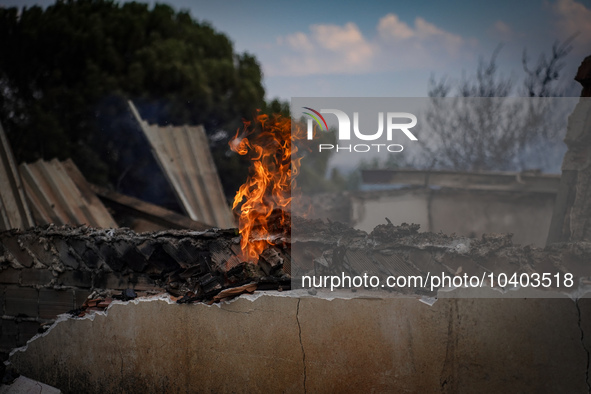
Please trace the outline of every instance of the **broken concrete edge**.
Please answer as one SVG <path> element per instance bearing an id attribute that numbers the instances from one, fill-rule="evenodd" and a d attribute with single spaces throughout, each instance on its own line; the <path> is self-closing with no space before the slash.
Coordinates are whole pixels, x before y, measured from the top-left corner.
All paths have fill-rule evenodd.
<path id="1" fill-rule="evenodd" d="M 356 299 L 363 300 L 377 300 L 389 298 L 395 298 L 414 299 L 431 307 L 440 299 L 458 298 L 482 298 L 486 299 L 497 298 L 525 299 L 530 298 L 570 298 L 575 305 L 582 298 L 591 298 L 591 285 L 583 292 L 579 292 L 576 297 L 572 293 L 560 292 L 554 292 L 553 297 L 548 296 L 549 291 L 537 290 L 526 288 L 513 288 L 505 290 L 487 287 L 477 289 L 465 288 L 441 288 L 435 297 L 415 295 L 407 295 L 399 293 L 388 293 L 372 291 L 355 291 L 339 290 L 335 291 L 321 290 L 311 294 L 309 289 L 301 289 L 278 292 L 279 291 L 256 291 L 250 294 L 246 293 L 237 296 L 229 300 L 224 300 L 215 303 L 195 302 L 189 304 L 210 308 L 216 307 L 221 309 L 225 306 L 241 300 L 245 300 L 254 303 L 260 298 L 267 297 L 295 298 L 299 300 L 303 298 L 317 298 L 327 301 Z M 12 349 L 3 365 L 10 366 L 10 359 L 16 352 L 26 352 L 30 343 L 48 335 L 60 323 L 71 320 L 88 320 L 93 321 L 98 316 L 108 317 L 109 309 L 114 305 L 137 305 L 142 302 L 149 302 L 162 301 L 170 305 L 184 305 L 175 301 L 169 293 L 161 293 L 155 295 L 139 297 L 128 301 L 114 300 L 102 311 L 94 310 L 81 317 L 68 313 L 60 314 L 44 332 L 36 334 L 23 346 Z M 478 290 L 481 294 L 476 297 L 474 290 Z"/>
<path id="2" fill-rule="evenodd" d="M 368 299 L 385 298 L 362 294 L 358 295 L 354 293 L 345 291 L 331 292 L 320 292 L 316 295 L 312 295 L 305 289 L 294 290 L 281 292 L 273 291 L 256 291 L 251 294 L 245 293 L 229 300 L 225 300 L 215 303 L 197 302 L 189 303 L 191 304 L 204 306 L 210 308 L 215 306 L 220 308 L 224 305 L 230 304 L 242 299 L 254 302 L 261 297 L 266 296 L 293 298 L 320 298 L 329 301 L 337 299 L 351 299 L 355 298 L 364 299 Z M 165 293 L 150 296 L 138 297 L 132 300 L 124 301 L 114 299 L 103 311 L 94 310 L 81 317 L 66 313 L 60 314 L 44 332 L 37 334 L 28 340 L 26 345 L 12 349 L 9 354 L 9 360 L 16 352 L 25 352 L 31 342 L 46 336 L 60 323 L 70 320 L 88 320 L 93 321 L 98 316 L 108 316 L 109 309 L 114 305 L 127 305 L 132 304 L 137 305 L 141 302 L 146 302 L 163 301 L 170 305 L 184 305 L 175 301 L 172 295 Z M 3 363 L 7 366 L 11 364 L 8 360 Z M 403 297 L 406 298 L 418 298 L 416 297 Z"/>
<path id="3" fill-rule="evenodd" d="M 12 349 L 9 355 L 9 359 L 14 354 L 18 352 L 23 352 L 27 350 L 29 344 L 39 338 L 47 336 L 59 323 L 70 320 L 88 320 L 93 321 L 98 316 L 108 316 L 108 310 L 112 305 L 117 304 L 126 305 L 130 303 L 138 304 L 140 302 L 164 301 L 170 304 L 176 304 L 176 302 L 171 299 L 169 294 L 162 293 L 157 295 L 145 297 L 139 297 L 135 299 L 127 301 L 113 300 L 107 308 L 103 311 L 92 311 L 92 313 L 88 313 L 81 317 L 75 316 L 69 313 L 59 314 L 52 324 L 43 332 L 37 334 L 28 340 L 24 346 Z M 5 365 L 10 365 L 9 360 L 4 362 Z"/>
<path id="4" fill-rule="evenodd" d="M 245 300 L 216 308 L 202 306 L 176 307 L 164 302 L 139 302 L 135 305 L 118 306 L 109 311 L 109 316 L 91 321 L 65 321 L 48 337 L 32 343 L 26 352 L 15 353 L 11 358 L 12 366 L 29 376 L 69 392 L 118 393 L 124 391 L 132 393 L 159 392 L 192 392 L 196 387 L 205 392 L 229 392 L 245 386 L 244 392 L 272 392 L 281 387 L 287 392 L 348 392 L 352 386 L 359 392 L 377 391 L 382 392 L 503 392 L 510 388 L 516 392 L 584 392 L 583 376 L 587 359 L 579 330 L 587 329 L 590 303 L 582 303 L 579 315 L 584 318 L 577 328 L 577 306 L 565 301 L 519 299 L 514 302 L 500 302 L 496 300 L 442 300 L 430 308 L 407 299 L 334 300 L 330 302 L 298 292 L 253 295 L 255 302 Z M 276 377 L 282 377 L 287 373 L 291 378 L 277 383 Z M 432 381 L 429 387 L 415 385 L 426 380 Z M 476 386 L 467 387 L 466 379 L 477 382 Z M 401 376 L 406 376 L 413 386 L 404 383 Z M 378 380 L 385 374 L 395 380 Z M 93 379 L 86 374 L 97 371 Z M 424 365 L 428 361 L 433 361 L 431 368 Z"/>

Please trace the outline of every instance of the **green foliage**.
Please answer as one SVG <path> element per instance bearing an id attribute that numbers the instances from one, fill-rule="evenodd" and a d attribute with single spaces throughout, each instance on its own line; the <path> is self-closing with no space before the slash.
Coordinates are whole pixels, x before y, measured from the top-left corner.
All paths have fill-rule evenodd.
<path id="1" fill-rule="evenodd" d="M 151 9 L 145 4 L 133 2 L 122 4 L 106 0 L 59 1 L 47 8 L 0 8 L 0 116 L 14 149 L 18 161 L 71 157 L 91 181 L 120 186 L 121 191 L 151 200 L 157 199 L 152 179 L 156 166 L 126 107 L 126 99 L 134 100 L 142 116 L 151 123 L 168 124 L 203 124 L 212 137 L 215 158 L 227 194 L 231 196 L 245 177 L 245 162 L 235 155 L 227 155 L 227 141 L 240 125 L 243 118 L 250 118 L 265 104 L 261 68 L 253 55 L 234 53 L 231 40 L 206 23 L 198 23 L 185 11 L 177 12 L 167 5 L 157 4 Z"/>
<path id="2" fill-rule="evenodd" d="M 290 103 L 287 101 L 282 101 L 276 98 L 265 104 L 262 109 L 262 112 L 269 115 L 275 114 L 279 114 L 284 117 L 291 117 L 290 107 Z"/>

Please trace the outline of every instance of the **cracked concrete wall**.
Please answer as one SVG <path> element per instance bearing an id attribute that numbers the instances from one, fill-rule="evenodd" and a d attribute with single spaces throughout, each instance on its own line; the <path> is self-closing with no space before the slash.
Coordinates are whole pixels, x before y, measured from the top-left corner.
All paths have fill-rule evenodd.
<path id="1" fill-rule="evenodd" d="M 591 345 L 591 323 L 591 302 L 582 299 L 577 306 L 571 299 L 440 299 L 431 307 L 412 298 L 361 298 L 328 300 L 293 291 L 238 298 L 233 302 L 210 306 L 203 304 L 178 305 L 159 300 L 112 304 L 106 316 L 98 314 L 93 319 L 67 319 L 57 324 L 45 335 L 30 342 L 26 351 L 16 351 L 9 359 L 23 374 L 59 388 L 65 392 L 128 393 L 164 392 L 439 392 L 448 393 L 477 392 L 481 393 L 514 392 L 542 393 L 559 392 L 579 393 L 588 392 L 588 351 Z"/>

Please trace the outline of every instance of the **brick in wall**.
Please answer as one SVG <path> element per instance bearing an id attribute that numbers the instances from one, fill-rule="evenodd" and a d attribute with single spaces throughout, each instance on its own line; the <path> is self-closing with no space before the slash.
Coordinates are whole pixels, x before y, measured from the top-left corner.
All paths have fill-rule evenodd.
<path id="1" fill-rule="evenodd" d="M 95 274 L 93 285 L 96 288 L 107 289 L 122 290 L 126 289 L 130 287 L 129 280 L 128 276 L 117 273 L 99 272 Z"/>
<path id="2" fill-rule="evenodd" d="M 55 319 L 57 315 L 68 312 L 74 308 L 74 294 L 73 290 L 65 290 L 41 289 L 39 292 L 39 317 L 43 319 Z"/>
<path id="3" fill-rule="evenodd" d="M 64 286 L 84 288 L 92 288 L 92 273 L 89 271 L 74 270 L 70 270 L 62 273 L 58 276 L 57 280 L 57 284 Z"/>
<path id="4" fill-rule="evenodd" d="M 21 270 L 14 269 L 14 268 L 9 267 L 0 271 L 0 283 L 7 284 L 19 284 L 20 280 Z"/>
<path id="5" fill-rule="evenodd" d="M 36 269 L 23 269 L 21 273 L 21 284 L 24 286 L 45 286 L 49 284 L 55 278 L 51 270 L 43 269 Z"/>
<path id="6" fill-rule="evenodd" d="M 5 314 L 11 316 L 19 316 L 38 317 L 38 298 L 39 294 L 38 290 L 33 288 L 11 286 L 6 288 L 5 297 Z"/>

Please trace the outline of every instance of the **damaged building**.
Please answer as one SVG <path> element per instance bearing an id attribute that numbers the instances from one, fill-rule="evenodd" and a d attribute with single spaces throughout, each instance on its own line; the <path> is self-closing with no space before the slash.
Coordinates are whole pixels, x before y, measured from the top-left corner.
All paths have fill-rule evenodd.
<path id="1" fill-rule="evenodd" d="M 0 129 L 2 165 L 0 256 L 1 350 L 6 356 L 7 375 L 21 374 L 56 391 L 109 393 L 182 392 L 504 392 L 586 392 L 590 391 L 591 303 L 586 296 L 591 289 L 591 232 L 589 187 L 591 103 L 583 97 L 569 120 L 566 142 L 569 148 L 562 178 L 522 174 L 428 174 L 417 172 L 366 172 L 365 177 L 385 183 L 402 176 L 400 183 L 422 187 L 350 197 L 349 223 L 289 217 L 270 229 L 273 242 L 266 244 L 255 263 L 244 261 L 241 236 L 221 192 L 218 178 L 200 127 L 161 128 L 147 124 L 132 110 L 185 211 L 183 215 L 88 183 L 72 161 L 43 161 L 17 166 Z M 500 207 L 514 207 L 512 219 L 533 218 L 531 237 L 501 217 L 459 229 L 448 219 L 473 200 L 474 192 L 487 196 L 469 207 L 475 218 L 482 216 L 483 207 L 494 199 Z M 338 286 L 332 290 L 301 285 L 303 276 L 333 277 L 343 271 L 354 277 L 425 278 L 415 286 Z M 415 206 L 401 209 L 402 214 L 421 213 L 420 226 L 402 223 L 407 218 L 393 217 L 375 227 L 362 222 L 375 215 L 383 198 L 402 205 L 411 192 Z M 478 287 L 435 285 L 430 275 L 446 278 L 480 278 Z M 587 93 L 591 85 L 590 56 L 576 75 Z M 527 287 L 537 272 L 547 274 L 547 286 Z"/>

